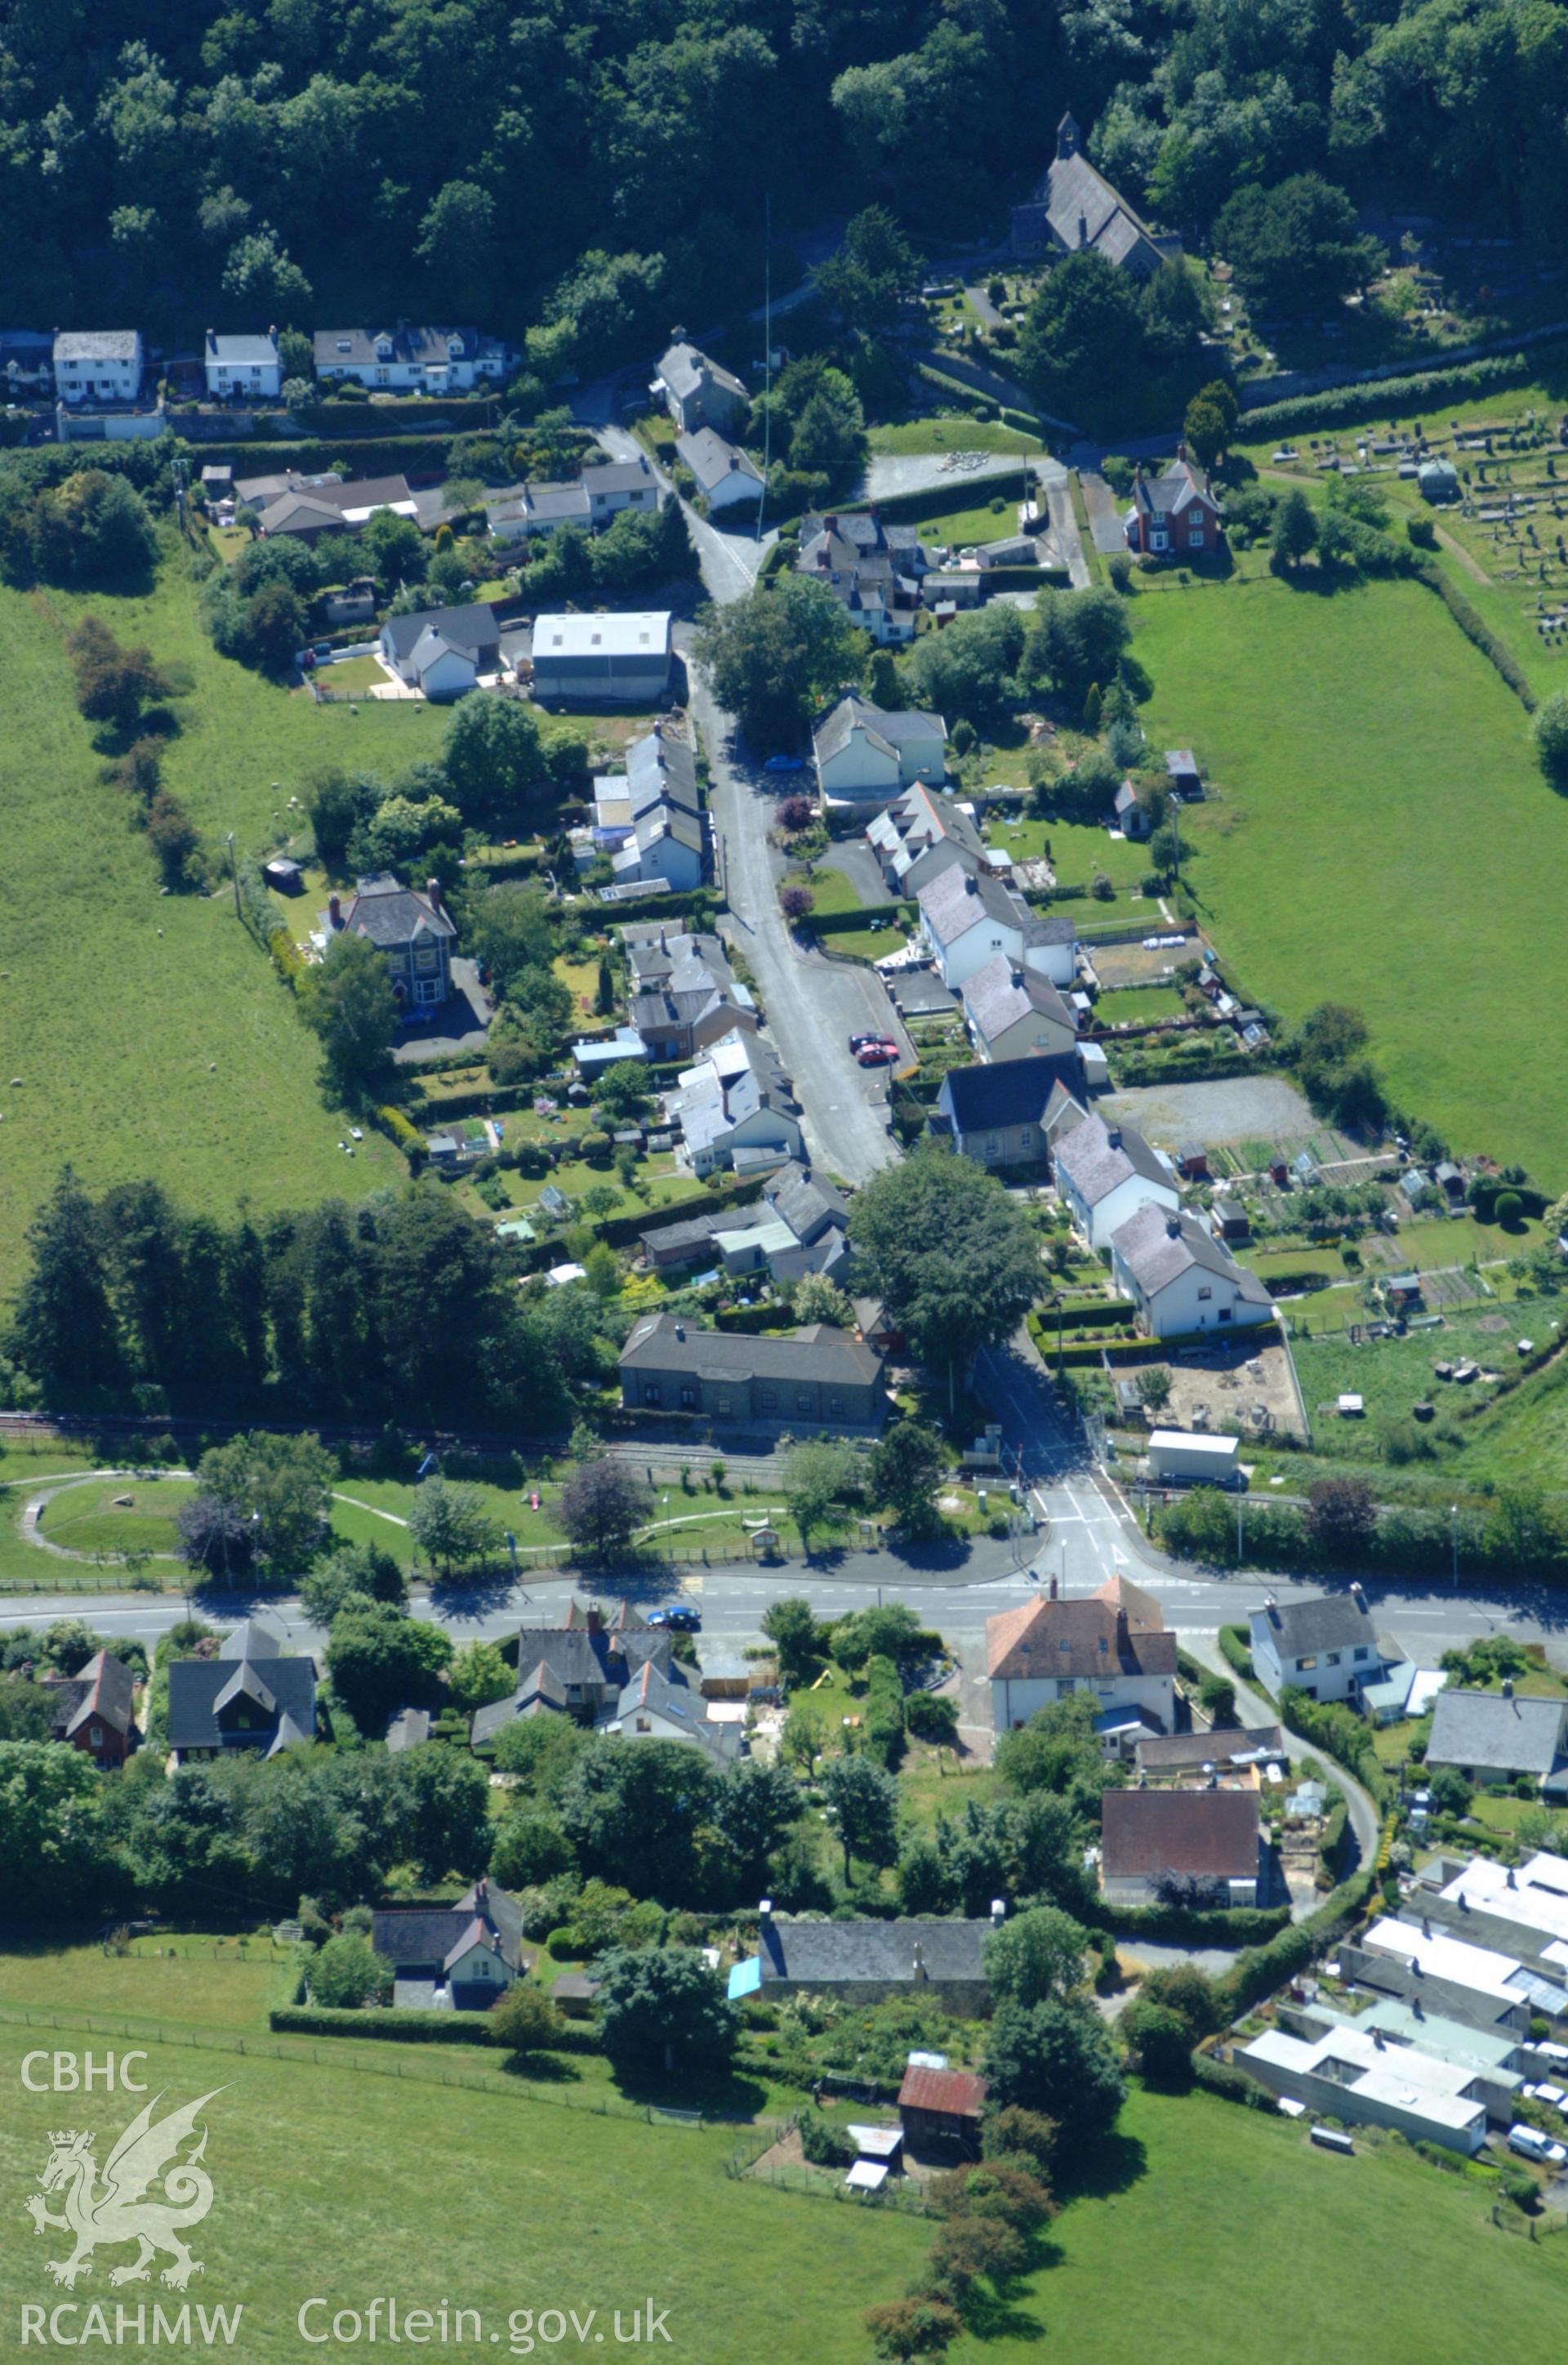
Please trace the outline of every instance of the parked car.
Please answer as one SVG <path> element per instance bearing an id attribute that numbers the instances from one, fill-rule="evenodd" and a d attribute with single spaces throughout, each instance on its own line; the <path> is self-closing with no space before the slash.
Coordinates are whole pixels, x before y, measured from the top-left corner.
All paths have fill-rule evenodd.
<path id="1" fill-rule="evenodd" d="M 870 1046 L 887 1039 L 875 1032 L 851 1033 L 848 1037 L 848 1047 L 852 1052 L 857 1053 Z"/>
<path id="2" fill-rule="evenodd" d="M 699 1612 L 688 1604 L 676 1604 L 650 1611 L 647 1621 L 649 1627 L 684 1632 L 695 1632 L 700 1631 L 701 1621 Z"/>
<path id="3" fill-rule="evenodd" d="M 1560 2168 L 1568 2163 L 1568 2150 L 1561 2144 L 1550 2139 L 1529 2125 L 1520 2123 L 1510 2127 L 1507 2137 L 1508 2147 L 1521 2157 L 1555 2168 Z"/>
<path id="4" fill-rule="evenodd" d="M 777 755 L 767 759 L 765 769 L 769 772 L 778 773 L 796 772 L 805 768 L 804 761 L 801 757 L 785 755 Z"/>
<path id="5" fill-rule="evenodd" d="M 874 1068 L 896 1062 L 901 1056 L 899 1047 L 890 1041 L 879 1039 L 868 1043 L 856 1054 L 857 1064 L 864 1068 Z"/>

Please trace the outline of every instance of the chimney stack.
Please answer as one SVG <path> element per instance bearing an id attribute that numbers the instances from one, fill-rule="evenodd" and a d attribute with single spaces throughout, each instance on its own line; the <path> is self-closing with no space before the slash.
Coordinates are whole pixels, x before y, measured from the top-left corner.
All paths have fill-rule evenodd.
<path id="1" fill-rule="evenodd" d="M 597 1603 L 590 1603 L 588 1608 L 586 1615 L 587 1632 L 591 1636 L 596 1637 L 601 1633 L 603 1623 L 601 1607 Z"/>
<path id="2" fill-rule="evenodd" d="M 1115 1613 L 1115 1633 L 1118 1653 L 1125 1653 L 1128 1647 L 1129 1631 L 1127 1612 L 1125 1608 L 1118 1608 Z"/>
<path id="3" fill-rule="evenodd" d="M 913 1960 L 913 1978 L 916 1983 L 924 1983 L 928 1980 L 929 1976 L 924 1960 L 923 1944 L 918 1940 L 914 1943 Z"/>
<path id="4" fill-rule="evenodd" d="M 1107 1127 L 1107 1137 L 1108 1146 L 1114 1149 L 1121 1149 L 1123 1138 L 1120 1126 Z"/>
<path id="5" fill-rule="evenodd" d="M 427 880 L 427 891 L 428 898 L 433 909 L 439 913 L 442 910 L 442 892 L 441 883 L 438 879 L 431 877 Z"/>
<path id="6" fill-rule="evenodd" d="M 1048 1597 L 1054 1601 L 1058 1597 L 1058 1582 L 1057 1577 L 1054 1574 L 1049 1577 L 1048 1591 Z"/>
<path id="7" fill-rule="evenodd" d="M 1003 1899 L 996 1898 L 991 1901 L 990 1915 L 993 1927 L 1002 1925 L 1006 1914 L 1006 1903 Z"/>
<path id="8" fill-rule="evenodd" d="M 1023 987 L 1025 981 L 1025 974 L 1023 969 L 1016 964 L 1013 964 L 1011 970 L 1011 983 L 1015 990 Z"/>
<path id="9" fill-rule="evenodd" d="M 965 888 L 968 894 L 974 895 L 978 893 L 978 881 L 974 875 L 966 872 L 965 879 Z"/>
<path id="10" fill-rule="evenodd" d="M 766 1930 L 771 1925 L 773 1909 L 771 1899 L 766 1898 L 759 1901 L 757 1911 L 759 1923 Z"/>
<path id="11" fill-rule="evenodd" d="M 342 919 L 341 899 L 338 893 L 332 891 L 329 898 L 329 917 L 331 927 L 335 930 L 342 926 Z"/>

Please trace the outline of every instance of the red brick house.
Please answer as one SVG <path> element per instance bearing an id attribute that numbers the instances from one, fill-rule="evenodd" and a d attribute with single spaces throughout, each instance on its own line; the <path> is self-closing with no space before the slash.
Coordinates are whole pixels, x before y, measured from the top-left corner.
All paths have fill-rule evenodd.
<path id="1" fill-rule="evenodd" d="M 1222 512 L 1212 493 L 1206 476 L 1188 461 L 1183 452 L 1170 470 L 1157 477 L 1145 477 L 1140 467 L 1134 479 L 1132 505 L 1126 515 L 1125 525 L 1128 548 L 1137 555 L 1171 558 L 1195 558 L 1215 554 L 1223 545 Z"/>
<path id="2" fill-rule="evenodd" d="M 128 1667 L 102 1650 L 73 1677 L 47 1676 L 42 1680 L 53 1696 L 55 1713 L 51 1737 L 88 1754 L 100 1766 L 123 1765 L 137 1738 L 133 1714 L 134 1681 Z"/>

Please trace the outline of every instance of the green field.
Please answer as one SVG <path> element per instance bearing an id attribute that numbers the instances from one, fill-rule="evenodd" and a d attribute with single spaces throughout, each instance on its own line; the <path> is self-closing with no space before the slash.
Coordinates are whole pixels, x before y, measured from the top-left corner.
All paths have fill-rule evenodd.
<path id="1" fill-rule="evenodd" d="M 1323 596 L 1269 581 L 1193 590 L 1137 603 L 1135 650 L 1155 685 L 1146 722 L 1154 744 L 1193 745 L 1216 792 L 1191 816 L 1191 886 L 1241 989 L 1294 1021 L 1319 1000 L 1342 1000 L 1361 1009 L 1394 1098 L 1463 1149 L 1526 1162 L 1549 1189 L 1568 1176 L 1568 1121 L 1559 1087 L 1555 1022 L 1568 998 L 1568 939 L 1560 924 L 1558 882 L 1568 857 L 1568 804 L 1547 790 L 1531 758 L 1523 711 L 1483 657 L 1464 641 L 1433 595 L 1414 583 L 1380 583 Z"/>
<path id="2" fill-rule="evenodd" d="M 298 2307 L 319 2293 L 342 2309 L 396 2294 L 402 2308 L 459 2304 L 482 2311 L 481 2339 L 450 2344 L 455 2355 L 510 2354 L 510 2310 L 666 2308 L 670 2351 L 714 2365 L 752 2359 L 761 2315 L 780 2365 L 863 2365 L 862 2309 L 904 2290 L 921 2264 L 931 2227 L 910 2216 L 834 2204 L 723 2173 L 750 2118 L 786 2110 L 794 2099 L 742 2078 L 714 2099 L 672 2085 L 650 2098 L 724 2108 L 735 2121 L 696 2126 L 647 2123 L 593 2057 L 568 2057 L 555 2084 L 511 2078 L 498 2054 L 268 2037 L 264 2012 L 291 1982 L 288 1962 L 263 1939 L 218 1942 L 198 1935 L 107 1956 L 95 1948 L 0 1957 L 0 2069 L 15 2100 L 0 2129 L 0 2174 L 17 2225 L 2 2268 L 6 2312 L 62 2299 L 45 2271 L 59 2245 L 28 2230 L 22 2212 L 70 2106 L 20 2085 L 21 2056 L 44 2045 L 102 2055 L 111 2026 L 148 2052 L 141 2076 L 174 2107 L 216 2090 L 205 2115 L 215 2202 L 192 2247 L 204 2265 L 191 2300 L 245 2309 L 237 2353 L 259 2359 L 299 2357 Z M 1349 2287 L 1344 2262 L 1376 2259 L 1379 2365 L 1458 2365 L 1551 2355 L 1568 2290 L 1568 2240 L 1528 2244 L 1493 2229 L 1485 2181 L 1433 2170 L 1404 2146 L 1362 2134 L 1352 2161 L 1313 2151 L 1303 2128 L 1195 2094 L 1181 2099 L 1134 2091 L 1114 2136 L 1080 2177 L 1034 2268 L 1014 2284 L 985 2331 L 952 2351 L 958 2365 L 1126 2353 L 1147 2338 L 1150 2292 L 1165 2310 L 1159 2346 L 1174 2365 L 1229 2365 L 1255 2346 L 1244 2262 L 1268 2259 L 1271 2356 L 1281 2365 L 1357 2365 L 1368 2355 L 1365 2297 Z M 98 2093 L 84 2123 L 97 2129 L 99 2163 L 132 2103 Z M 112 2302 L 106 2250 L 76 2300 Z M 167 2299 L 156 2283 L 123 2296 Z"/>
<path id="3" fill-rule="evenodd" d="M 260 1213 L 397 1182 L 403 1163 L 377 1136 L 367 1136 L 352 1166 L 338 1147 L 342 1120 L 321 1105 L 314 1043 L 227 897 L 161 896 L 151 850 L 129 824 L 121 794 L 100 782 L 101 760 L 77 712 L 61 636 L 73 603 L 0 589 L 7 726 L 0 751 L 0 804 L 6 815 L 7 927 L 0 961 L 4 1156 L 0 1156 L 0 1295 L 14 1287 L 25 1264 L 25 1226 L 67 1158 L 92 1187 L 151 1172 L 192 1206 L 230 1218 L 244 1198 Z M 196 688 L 177 704 L 184 729 L 171 750 L 165 775 L 209 835 L 234 826 L 242 846 L 263 840 L 272 813 L 312 764 L 349 748 L 356 724 L 346 709 L 318 710 L 218 659 L 169 593 L 150 600 L 93 602 L 126 640 L 146 633 L 159 656 L 187 665 Z M 375 729 L 351 751 L 375 763 L 383 739 Z M 290 784 L 274 798 L 272 779 Z"/>
<path id="4" fill-rule="evenodd" d="M 41 1532 L 50 1541 L 73 1552 L 118 1554 L 139 1552 L 173 1555 L 177 1542 L 174 1512 L 194 1489 L 192 1481 L 160 1478 L 145 1480 L 103 1480 L 68 1488 L 52 1497 L 39 1521 Z"/>

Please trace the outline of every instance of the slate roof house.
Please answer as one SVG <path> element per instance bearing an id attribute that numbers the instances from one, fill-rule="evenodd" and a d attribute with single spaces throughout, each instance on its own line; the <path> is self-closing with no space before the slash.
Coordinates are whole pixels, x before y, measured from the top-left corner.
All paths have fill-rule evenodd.
<path id="1" fill-rule="evenodd" d="M 1385 1662 L 1398 1659 L 1397 1650 L 1385 1650 L 1360 1584 L 1344 1592 L 1282 1604 L 1272 1600 L 1249 1612 L 1250 1651 L 1260 1680 L 1276 1698 L 1286 1685 L 1297 1687 L 1311 1698 L 1327 1701 L 1355 1700 L 1363 1687 L 1382 1680 Z"/>
<path id="2" fill-rule="evenodd" d="M 488 2010 L 528 1966 L 521 1945 L 521 1911 L 513 1899 L 497 1885 L 480 1878 L 450 1908 L 382 1909 L 372 1914 L 372 1949 L 394 1970 L 394 2005 L 416 2009 Z"/>
<path id="3" fill-rule="evenodd" d="M 86 402 L 134 402 L 139 395 L 143 368 L 143 344 L 139 330 L 101 331 L 56 331 L 52 346 L 52 364 L 56 392 L 62 401 L 73 405 Z"/>
<path id="4" fill-rule="evenodd" d="M 1260 1276 L 1240 1264 L 1196 1216 L 1170 1209 L 1151 1198 L 1110 1234 L 1112 1283 L 1137 1306 L 1140 1322 L 1150 1337 L 1160 1339 L 1183 1337 L 1214 1328 L 1237 1329 L 1271 1324 L 1275 1318 L 1272 1298 Z"/>
<path id="5" fill-rule="evenodd" d="M 589 499 L 591 523 L 596 529 L 626 509 L 651 513 L 660 507 L 659 487 L 646 456 L 640 452 L 633 461 L 610 460 L 583 466 L 580 479 Z"/>
<path id="6" fill-rule="evenodd" d="M 760 1021 L 752 993 L 734 978 L 721 941 L 715 936 L 659 933 L 674 954 L 660 976 L 644 976 L 633 959 L 633 988 L 629 999 L 629 1019 L 652 1060 L 691 1060 L 711 1045 L 737 1029 L 756 1030 Z"/>
<path id="7" fill-rule="evenodd" d="M 1447 1688 L 1437 1693 L 1426 1760 L 1428 1769 L 1451 1765 L 1472 1783 L 1485 1784 L 1527 1777 L 1557 1800 L 1568 1794 L 1568 1756 L 1563 1749 L 1568 1709 L 1562 1700 L 1518 1695 L 1508 1682 L 1498 1694 Z"/>
<path id="8" fill-rule="evenodd" d="M 431 879 L 424 892 L 404 887 L 391 873 L 380 873 L 360 880 L 345 908 L 335 892 L 322 919 L 327 936 L 341 932 L 358 934 L 375 945 L 386 959 L 394 998 L 402 1012 L 437 1007 L 447 999 L 451 987 L 450 961 L 456 933 L 438 880 Z"/>
<path id="9" fill-rule="evenodd" d="M 886 711 L 855 693 L 847 692 L 812 729 L 813 757 L 820 790 L 826 802 L 882 803 L 899 798 L 901 809 L 910 802 L 900 791 L 916 791 L 915 783 L 939 784 L 946 776 L 946 725 L 941 716 L 916 711 Z"/>
<path id="10" fill-rule="evenodd" d="M 1058 126 L 1056 155 L 1027 202 L 1012 209 L 1011 243 L 1015 256 L 1091 250 L 1138 279 L 1148 278 L 1166 262 L 1181 257 L 1180 239 L 1149 230 L 1128 202 L 1100 174 L 1082 151 L 1081 129 L 1070 110 Z"/>
<path id="11" fill-rule="evenodd" d="M 492 540 L 512 543 L 549 533 L 568 523 L 589 531 L 592 521 L 592 507 L 587 488 L 581 481 L 525 483 L 516 491 L 486 504 L 487 529 Z"/>
<path id="12" fill-rule="evenodd" d="M 49 1673 L 41 1680 L 50 1696 L 54 1710 L 51 1737 L 89 1755 L 100 1765 L 120 1765 L 136 1745 L 137 1731 L 134 1721 L 134 1679 L 123 1662 L 101 1650 L 71 1678 Z"/>
<path id="13" fill-rule="evenodd" d="M 1047 1053 L 949 1070 L 943 1080 L 928 1128 L 935 1137 L 950 1138 L 957 1152 L 991 1170 L 1042 1166 L 1059 1157 L 1061 1142 L 1087 1118 L 1087 1088 L 1080 1055 Z"/>
<path id="14" fill-rule="evenodd" d="M 907 644 L 913 639 L 921 600 L 921 582 L 929 563 L 913 527 L 884 526 L 873 512 L 855 512 L 802 518 L 796 570 L 827 585 L 856 623 L 869 632 L 879 645 Z"/>
<path id="15" fill-rule="evenodd" d="M 398 322 L 394 329 L 318 330 L 314 336 L 315 375 L 324 382 L 350 377 L 373 389 L 442 394 L 467 391 L 477 384 L 502 378 L 508 359 L 505 344 L 471 326 L 442 328 Z"/>
<path id="16" fill-rule="evenodd" d="M 926 881 L 956 863 L 977 874 L 990 866 L 986 846 L 972 818 L 952 799 L 920 782 L 908 790 L 872 819 L 865 833 L 890 893 L 899 896 L 915 895 Z"/>
<path id="17" fill-rule="evenodd" d="M 207 394 L 218 400 L 230 396 L 274 399 L 279 395 L 282 381 L 280 354 L 275 331 L 270 330 L 263 334 L 228 334 L 207 330 L 205 336 L 204 364 Z"/>
<path id="18" fill-rule="evenodd" d="M 650 1664 L 666 1674 L 671 1666 L 671 1638 L 666 1631 L 649 1629 L 636 1611 L 622 1600 L 608 1617 L 598 1604 L 579 1604 L 574 1597 L 559 1624 L 525 1626 L 519 1631 L 517 1653 L 517 1682 L 512 1698 L 481 1707 L 471 1720 L 470 1743 L 478 1749 L 518 1717 L 563 1712 L 582 1722 L 592 1722 L 615 1701 L 643 1666 Z"/>
<path id="19" fill-rule="evenodd" d="M 957 2016 L 980 2017 L 990 2011 L 990 1990 L 983 1964 L 984 1939 L 1002 1916 L 999 1909 L 987 1920 L 871 1920 L 806 1922 L 776 1916 L 767 1900 L 760 1908 L 758 1955 L 735 1971 L 751 1977 L 745 1990 L 773 2001 L 800 1993 L 819 1993 L 853 2005 L 918 1997 Z"/>
<path id="20" fill-rule="evenodd" d="M 1045 973 L 1017 964 L 1000 953 L 974 972 L 960 990 L 966 1024 L 977 1055 L 982 1062 L 1004 1062 L 1042 1054 L 1062 1056 L 1074 1050 L 1078 1037 L 1077 1018 L 1055 984 Z"/>
<path id="21" fill-rule="evenodd" d="M 803 1427 L 870 1432 L 880 1427 L 887 1410 L 882 1357 L 843 1329 L 818 1322 L 790 1336 L 757 1336 L 703 1330 L 673 1313 L 644 1316 L 635 1324 L 619 1358 L 623 1404 L 627 1408 L 657 1413 L 683 1412 L 713 1419 L 776 1423 L 794 1430 Z"/>
<path id="22" fill-rule="evenodd" d="M 638 1235 L 642 1250 L 654 1272 L 667 1272 L 722 1261 L 728 1271 L 747 1271 L 767 1264 L 777 1283 L 797 1278 L 806 1272 L 829 1272 L 846 1256 L 847 1206 L 837 1191 L 793 1159 L 767 1179 L 759 1201 L 752 1206 L 721 1206 L 679 1223 L 653 1227 Z"/>
<path id="23" fill-rule="evenodd" d="M 706 500 L 711 512 L 719 512 L 740 502 L 756 504 L 764 484 L 762 471 L 742 448 L 727 440 L 711 427 L 705 426 L 693 432 L 678 435 L 676 448 L 680 462 L 689 470 L 700 496 Z"/>
<path id="24" fill-rule="evenodd" d="M 1156 478 L 1144 477 L 1140 466 L 1135 476 L 1132 502 L 1124 521 L 1129 549 L 1143 555 L 1188 558 L 1215 553 L 1223 542 L 1222 513 L 1204 473 L 1188 462 L 1183 454 L 1171 469 Z"/>
<path id="25" fill-rule="evenodd" d="M 680 1073 L 677 1089 L 666 1098 L 666 1114 L 681 1132 L 684 1152 L 695 1174 L 702 1178 L 718 1168 L 734 1166 L 739 1156 L 748 1150 L 775 1151 L 782 1159 L 801 1159 L 804 1147 L 798 1104 L 776 1052 L 753 1030 L 737 1026 L 711 1046 L 700 1062 Z"/>
<path id="26" fill-rule="evenodd" d="M 431 609 L 386 617 L 378 635 L 381 659 L 398 677 L 411 686 L 419 681 L 415 656 L 425 634 L 434 632 L 450 646 L 465 651 L 472 658 L 476 674 L 498 671 L 500 665 L 500 634 L 494 611 L 488 603 L 478 602 L 465 606 Z"/>
<path id="27" fill-rule="evenodd" d="M 245 1621 L 227 1637 L 216 1657 L 175 1660 L 168 1669 L 168 1731 L 170 1750 L 180 1764 L 244 1751 L 272 1757 L 291 1745 L 316 1738 L 316 1665 L 308 1656 L 285 1656 L 280 1640 L 254 1621 Z"/>
<path id="28" fill-rule="evenodd" d="M 987 1676 L 991 1689 L 993 1729 L 1002 1733 L 1023 1724 L 1039 1709 L 1081 1691 L 1096 1699 L 1100 1712 L 1130 1709 L 1146 1712 L 1150 1731 L 1168 1732 L 1175 1720 L 1176 1634 L 1164 1627 L 1161 1607 L 1144 1592 L 1114 1577 L 1089 1597 L 1061 1598 L 1054 1576 L 1047 1592 L 987 1620 Z"/>
<path id="29" fill-rule="evenodd" d="M 943 982 L 954 992 L 988 961 L 1001 953 L 1025 968 L 1036 969 L 1058 984 L 1070 984 L 1075 972 L 1076 927 L 1070 918 L 1035 913 L 1014 891 L 985 871 L 976 874 L 957 864 L 930 878 L 917 893 L 922 941 L 930 947 Z"/>
<path id="30" fill-rule="evenodd" d="M 680 432 L 689 436 L 706 427 L 726 432 L 741 421 L 751 401 L 745 384 L 687 341 L 673 342 L 661 358 L 651 391 L 663 401 Z"/>
<path id="31" fill-rule="evenodd" d="M 734 1763 L 745 1753 L 743 1725 L 730 1720 L 713 1716 L 703 1692 L 691 1684 L 680 1664 L 671 1659 L 663 1669 L 646 1661 L 622 1690 L 612 1709 L 599 1719 L 598 1730 L 627 1741 L 652 1740 L 678 1741 L 697 1747 L 719 1768 Z"/>
<path id="32" fill-rule="evenodd" d="M 1056 1170 L 1056 1187 L 1071 1218 L 1091 1247 L 1097 1250 L 1109 1245 L 1114 1232 L 1148 1203 L 1173 1214 L 1180 1207 L 1180 1191 L 1172 1174 L 1143 1136 L 1133 1127 L 1106 1122 L 1096 1111 L 1076 1130 L 1070 1144 L 1064 1143 Z"/>
<path id="33" fill-rule="evenodd" d="M 1251 1906 L 1256 1902 L 1260 1876 L 1260 1798 L 1254 1787 L 1225 1789 L 1107 1788 L 1102 1799 L 1102 1889 L 1109 1903 L 1130 1905 L 1156 1904 L 1177 1883 L 1186 1895 L 1230 1906 Z"/>

